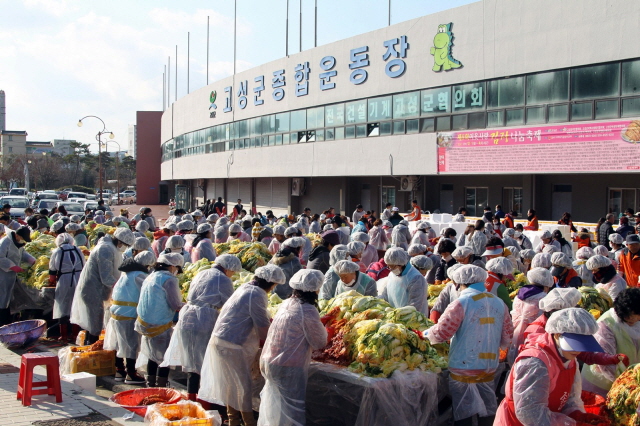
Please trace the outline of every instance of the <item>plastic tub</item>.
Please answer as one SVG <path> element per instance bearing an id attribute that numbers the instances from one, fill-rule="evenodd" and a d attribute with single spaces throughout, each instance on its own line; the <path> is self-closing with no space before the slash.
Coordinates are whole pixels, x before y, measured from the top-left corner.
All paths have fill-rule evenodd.
<path id="1" fill-rule="evenodd" d="M 0 342 L 11 348 L 21 347 L 29 344 L 37 340 L 42 336 L 46 329 L 46 321 L 42 320 L 27 320 L 0 327 Z"/>
<path id="2" fill-rule="evenodd" d="M 601 416 L 607 416 L 606 407 L 606 402 L 605 398 L 601 396 L 591 392 L 586 391 L 582 391 L 581 398 L 584 404 L 586 413 L 589 413 Z"/>
<path id="3" fill-rule="evenodd" d="M 165 399 L 167 403 L 174 404 L 183 399 L 182 394 L 176 390 L 168 388 L 144 388 L 120 392 L 112 396 L 109 400 L 118 404 L 123 408 L 133 412 L 144 418 L 149 406 L 145 405 L 139 405 L 140 403 L 145 397 L 153 395 L 159 395 Z"/>

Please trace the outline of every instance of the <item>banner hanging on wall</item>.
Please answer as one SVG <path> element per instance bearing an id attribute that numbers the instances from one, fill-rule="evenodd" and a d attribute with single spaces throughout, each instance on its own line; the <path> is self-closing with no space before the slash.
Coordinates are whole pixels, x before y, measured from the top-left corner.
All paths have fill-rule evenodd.
<path id="1" fill-rule="evenodd" d="M 623 121 L 597 122 L 583 124 L 478 130 L 438 133 L 438 172 L 442 174 L 509 173 L 566 173 L 587 171 L 592 172 L 623 172 L 640 171 L 640 120 L 627 120 Z"/>

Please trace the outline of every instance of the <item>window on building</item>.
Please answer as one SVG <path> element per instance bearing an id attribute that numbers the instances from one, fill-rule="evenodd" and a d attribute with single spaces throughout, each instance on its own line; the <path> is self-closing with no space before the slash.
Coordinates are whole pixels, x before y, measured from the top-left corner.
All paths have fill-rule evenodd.
<path id="1" fill-rule="evenodd" d="M 316 135 L 316 141 L 324 141 L 325 139 L 325 130 L 323 129 L 319 129 L 315 131 Z"/>
<path id="2" fill-rule="evenodd" d="M 463 130 L 468 128 L 468 121 L 467 114 L 463 114 L 459 115 L 456 115 L 452 116 L 452 130 Z"/>
<path id="3" fill-rule="evenodd" d="M 339 127 L 335 128 L 335 139 L 337 140 L 341 140 L 345 139 L 345 128 L 343 127 Z"/>
<path id="4" fill-rule="evenodd" d="M 504 112 L 505 111 L 502 110 L 498 111 L 491 111 L 487 112 L 487 127 L 491 128 L 492 127 L 499 127 L 504 126 Z"/>
<path id="5" fill-rule="evenodd" d="M 300 110 L 296 111 L 291 111 L 291 131 L 306 130 L 307 128 L 307 121 L 306 123 L 307 115 L 306 117 L 307 110 Z"/>
<path id="6" fill-rule="evenodd" d="M 13 141 L 13 136 L 11 135 L 9 135 L 8 138 L 9 141 Z"/>
<path id="7" fill-rule="evenodd" d="M 556 71 L 534 74 L 526 76 L 526 101 L 528 105 L 532 104 L 555 103 L 569 100 L 569 70 Z"/>
<path id="8" fill-rule="evenodd" d="M 345 123 L 349 124 L 358 123 L 365 123 L 367 120 L 367 99 L 345 103 Z"/>
<path id="9" fill-rule="evenodd" d="M 387 136 L 392 134 L 392 122 L 389 121 L 380 123 L 379 129 L 379 134 L 382 136 Z"/>
<path id="10" fill-rule="evenodd" d="M 320 107 L 316 108 L 312 108 L 307 110 L 307 129 L 318 129 L 324 127 L 324 107 Z"/>
<path id="11" fill-rule="evenodd" d="M 486 113 L 484 112 L 480 112 L 476 113 L 472 113 L 468 114 L 468 128 L 471 129 L 476 129 L 485 128 L 486 126 Z"/>
<path id="12" fill-rule="evenodd" d="M 562 104 L 558 105 L 552 105 L 548 106 L 548 123 L 564 122 L 568 121 L 569 113 L 569 108 L 568 104 Z"/>
<path id="13" fill-rule="evenodd" d="M 335 139 L 335 129 L 331 128 L 327 128 L 325 131 L 325 140 L 329 141 Z"/>
<path id="14" fill-rule="evenodd" d="M 285 112 L 287 113 L 282 113 L 276 114 L 276 131 L 279 133 L 285 133 L 289 131 L 290 129 L 290 116 L 289 112 Z"/>
<path id="15" fill-rule="evenodd" d="M 442 113 L 449 113 L 451 110 L 451 87 L 442 87 L 444 88 L 439 88 L 424 90 L 421 93 L 421 115 L 432 115 Z"/>
<path id="16" fill-rule="evenodd" d="M 372 121 L 376 122 L 379 121 L 388 120 L 392 118 L 392 96 L 386 96 L 382 97 L 373 98 L 368 100 L 368 121 Z"/>
<path id="17" fill-rule="evenodd" d="M 628 98 L 622 100 L 622 106 L 621 117 L 630 117 L 640 115 L 640 97 L 635 98 Z"/>
<path id="18" fill-rule="evenodd" d="M 524 124 L 524 108 L 518 108 L 516 109 L 510 109 L 506 110 L 506 126 L 513 126 L 520 125 Z"/>
<path id="19" fill-rule="evenodd" d="M 399 134 L 404 134 L 405 132 L 405 122 L 404 120 L 400 120 L 398 121 L 394 121 L 393 124 L 393 133 L 394 135 Z"/>
<path id="20" fill-rule="evenodd" d="M 409 134 L 419 133 L 419 120 L 417 119 L 413 119 L 411 120 L 406 120 L 406 133 Z"/>
<path id="21" fill-rule="evenodd" d="M 8 152 L 11 153 L 13 152 L 13 147 L 8 147 Z"/>
<path id="22" fill-rule="evenodd" d="M 356 127 L 356 138 L 358 138 L 367 137 L 368 135 L 367 129 L 367 125 L 365 124 L 361 124 L 354 127 Z"/>
<path id="23" fill-rule="evenodd" d="M 416 117 L 419 114 L 420 102 L 420 94 L 419 90 L 414 92 L 406 93 L 397 95 L 393 95 L 393 119 Z"/>
<path id="24" fill-rule="evenodd" d="M 472 83 L 460 85 L 454 85 L 452 88 L 452 112 L 458 112 L 480 109 L 484 109 L 486 104 L 485 101 L 486 95 L 485 82 L 478 82 L 476 83 Z"/>
<path id="25" fill-rule="evenodd" d="M 390 203 L 395 206 L 396 204 L 396 188 L 393 186 L 383 186 L 382 189 L 382 206 L 384 206 L 388 203 Z"/>
<path id="26" fill-rule="evenodd" d="M 575 103 L 571 105 L 571 121 L 575 121 L 592 120 L 592 110 L 593 106 L 592 102 L 585 102 L 581 103 Z"/>
<path id="27" fill-rule="evenodd" d="M 637 212 L 640 208 L 640 204 L 638 198 L 638 193 L 640 189 L 634 188 L 609 188 L 608 210 L 617 217 L 620 213 L 625 211 L 627 208 L 631 208 Z"/>
<path id="28" fill-rule="evenodd" d="M 622 95 L 635 95 L 640 94 L 640 60 L 633 60 L 635 61 L 622 62 Z"/>
<path id="29" fill-rule="evenodd" d="M 619 114 L 618 109 L 618 100 L 616 99 L 614 100 L 596 101 L 595 106 L 595 119 L 603 119 L 618 118 Z"/>
<path id="30" fill-rule="evenodd" d="M 522 211 L 523 189 L 515 187 L 504 187 L 503 190 L 503 198 L 502 203 L 503 211 L 508 212 L 512 210 L 518 212 L 518 217 L 521 215 Z"/>
<path id="31" fill-rule="evenodd" d="M 526 124 L 540 124 L 545 123 L 545 109 L 542 105 L 541 107 L 530 107 L 526 108 Z"/>
<path id="32" fill-rule="evenodd" d="M 484 187 L 465 187 L 465 206 L 467 210 L 468 215 L 473 216 L 482 216 L 484 207 L 488 205 L 488 188 Z"/>
<path id="33" fill-rule="evenodd" d="M 344 125 L 344 104 L 337 104 L 333 105 L 325 106 L 325 126 L 339 126 Z"/>
<path id="34" fill-rule="evenodd" d="M 522 105 L 524 104 L 524 77 L 514 77 L 503 79 L 488 81 L 488 107 L 495 108 Z"/>
<path id="35" fill-rule="evenodd" d="M 428 132 L 435 132 L 435 118 L 425 118 L 421 119 L 421 127 L 420 131 L 423 133 Z"/>
<path id="36" fill-rule="evenodd" d="M 343 129 L 345 129 L 345 134 L 344 138 L 347 139 L 351 139 L 355 138 L 355 126 L 347 126 Z"/>
<path id="37" fill-rule="evenodd" d="M 617 96 L 619 94 L 620 80 L 620 63 L 613 63 L 576 68 L 571 70 L 571 99 L 582 99 Z"/>
<path id="38" fill-rule="evenodd" d="M 436 130 L 439 132 L 446 131 L 450 131 L 451 129 L 451 116 L 442 116 L 436 118 Z"/>
<path id="39" fill-rule="evenodd" d="M 368 137 L 372 137 L 379 136 L 380 132 L 380 123 L 369 123 L 367 126 L 367 135 Z"/>

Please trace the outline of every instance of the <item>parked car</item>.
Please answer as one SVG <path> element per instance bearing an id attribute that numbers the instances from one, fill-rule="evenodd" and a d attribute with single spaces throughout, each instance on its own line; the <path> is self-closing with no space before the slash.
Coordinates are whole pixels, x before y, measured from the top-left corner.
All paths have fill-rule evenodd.
<path id="1" fill-rule="evenodd" d="M 30 206 L 28 198 L 23 196 L 16 196 L 8 195 L 0 198 L 0 206 L 7 204 L 11 205 L 10 216 L 14 219 L 22 219 L 25 217 L 24 210 Z"/>
<path id="2" fill-rule="evenodd" d="M 86 200 L 87 193 L 81 192 L 76 192 L 72 191 L 67 194 L 67 199 L 75 198 L 84 199 Z"/>
<path id="3" fill-rule="evenodd" d="M 69 215 L 73 215 L 74 214 L 79 215 L 83 215 L 84 213 L 83 205 L 78 203 L 65 201 L 64 202 L 60 201 L 59 200 L 56 204 L 57 207 L 64 206 L 64 207 Z"/>
<path id="4" fill-rule="evenodd" d="M 33 206 L 34 210 L 38 211 L 42 209 L 46 209 L 50 211 L 53 207 L 55 207 L 58 201 L 53 199 L 42 199 L 39 201 Z"/>
<path id="5" fill-rule="evenodd" d="M 136 198 L 135 194 L 125 193 L 124 192 L 119 194 L 119 201 L 118 198 L 118 194 L 113 195 L 110 200 L 110 205 L 118 204 L 118 200 L 120 205 L 121 204 L 133 204 L 136 202 Z"/>
<path id="6" fill-rule="evenodd" d="M 82 205 L 88 200 L 85 198 L 75 198 L 68 197 L 66 201 L 68 202 L 72 202 L 77 203 Z"/>
<path id="7" fill-rule="evenodd" d="M 98 208 L 98 204 L 97 201 L 86 201 L 83 205 L 83 209 L 85 210 L 89 209 L 94 211 Z M 105 205 L 105 210 L 107 211 L 111 211 L 111 208 L 107 205 Z"/>
<path id="8" fill-rule="evenodd" d="M 96 195 L 88 194 L 87 193 L 86 199 L 89 200 L 96 200 Z"/>

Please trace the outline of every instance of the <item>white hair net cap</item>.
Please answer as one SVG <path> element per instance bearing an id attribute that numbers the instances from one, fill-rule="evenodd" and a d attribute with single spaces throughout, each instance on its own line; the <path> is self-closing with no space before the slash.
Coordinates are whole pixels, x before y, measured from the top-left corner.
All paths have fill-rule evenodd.
<path id="1" fill-rule="evenodd" d="M 359 241 L 352 241 L 347 245 L 349 252 L 350 255 L 354 257 L 361 257 L 366 247 L 367 246 L 363 243 Z"/>
<path id="2" fill-rule="evenodd" d="M 465 216 L 462 214 L 459 213 L 453 216 L 453 222 L 465 222 L 466 220 Z"/>
<path id="3" fill-rule="evenodd" d="M 622 245 L 624 241 L 623 237 L 619 234 L 617 233 L 613 233 L 609 235 L 609 241 L 614 244 Z"/>
<path id="4" fill-rule="evenodd" d="M 576 251 L 576 258 L 579 259 L 585 260 L 590 258 L 594 256 L 595 254 L 594 250 L 590 247 L 584 246 L 586 247 L 582 247 Z"/>
<path id="5" fill-rule="evenodd" d="M 549 270 L 541 267 L 537 267 L 530 270 L 527 274 L 527 278 L 529 282 L 533 285 L 538 285 L 546 287 L 553 287 L 554 283 L 554 279 Z"/>
<path id="6" fill-rule="evenodd" d="M 212 214 L 208 216 L 206 220 L 208 221 L 206 222 L 215 222 L 219 219 L 219 215 L 215 214 Z"/>
<path id="7" fill-rule="evenodd" d="M 202 211 L 198 210 L 196 210 L 191 214 L 195 217 L 199 217 L 203 216 L 203 215 Z"/>
<path id="8" fill-rule="evenodd" d="M 451 255 L 454 259 L 458 260 L 465 259 L 474 253 L 472 248 L 466 246 L 462 246 L 457 248 L 453 251 Z"/>
<path id="9" fill-rule="evenodd" d="M 51 227 L 51 231 L 56 232 L 64 228 L 64 223 L 60 220 L 56 221 L 55 221 Z"/>
<path id="10" fill-rule="evenodd" d="M 297 227 L 292 226 L 287 228 L 286 229 L 284 233 L 285 236 L 288 237 L 295 235 L 297 235 L 299 231 Z"/>
<path id="11" fill-rule="evenodd" d="M 236 272 L 240 272 L 242 269 L 241 261 L 236 256 L 229 254 L 224 254 L 215 258 L 214 263 L 220 266 L 226 270 Z"/>
<path id="12" fill-rule="evenodd" d="M 194 226 L 193 222 L 188 220 L 181 220 L 177 225 L 177 229 L 180 230 L 192 230 Z"/>
<path id="13" fill-rule="evenodd" d="M 229 219 L 226 217 L 222 217 L 217 221 L 217 225 L 221 226 L 226 224 L 229 223 Z"/>
<path id="14" fill-rule="evenodd" d="M 421 244 L 411 244 L 408 248 L 407 253 L 408 251 L 409 256 L 413 256 L 422 255 L 426 252 L 427 248 L 425 245 Z"/>
<path id="15" fill-rule="evenodd" d="M 609 253 L 609 251 L 606 247 L 602 245 L 599 245 L 594 248 L 594 254 L 597 255 L 601 255 L 607 257 L 608 257 Z"/>
<path id="16" fill-rule="evenodd" d="M 455 283 L 459 282 L 455 279 L 455 275 L 457 272 L 464 264 L 457 263 L 447 268 L 447 274 L 448 278 L 452 280 Z"/>
<path id="17" fill-rule="evenodd" d="M 147 207 L 146 206 L 142 206 L 141 208 L 140 206 L 139 213 L 142 214 Z"/>
<path id="18" fill-rule="evenodd" d="M 183 248 L 185 244 L 184 240 L 181 236 L 175 235 L 174 236 L 170 236 L 167 240 L 165 247 L 169 249 L 174 249 Z"/>
<path id="19" fill-rule="evenodd" d="M 512 228 L 508 228 L 503 232 L 503 236 L 513 237 L 515 234 L 516 230 Z"/>
<path id="20" fill-rule="evenodd" d="M 606 267 L 612 265 L 612 264 L 611 260 L 607 257 L 599 255 L 595 255 L 587 260 L 586 265 L 586 267 L 590 270 L 592 270 Z"/>
<path id="21" fill-rule="evenodd" d="M 368 234 L 363 232 L 357 232 L 353 234 L 352 233 L 351 239 L 354 241 L 365 243 L 369 242 L 370 239 Z"/>
<path id="22" fill-rule="evenodd" d="M 135 237 L 132 231 L 126 228 L 117 228 L 113 235 L 113 237 L 125 244 L 129 246 L 133 245 L 134 241 L 135 241 Z"/>
<path id="23" fill-rule="evenodd" d="M 174 223 L 168 223 L 170 224 L 165 224 L 164 228 L 169 230 L 170 231 L 176 233 L 178 229 L 176 224 Z"/>
<path id="24" fill-rule="evenodd" d="M 386 220 L 384 222 L 383 220 L 382 226 L 386 226 L 390 228 L 394 227 L 393 226 L 393 225 L 390 221 Z"/>
<path id="25" fill-rule="evenodd" d="M 320 214 L 319 218 L 322 222 L 323 221 L 326 219 L 326 215 L 324 214 Z"/>
<path id="26" fill-rule="evenodd" d="M 462 284 L 467 285 L 476 283 L 485 282 L 487 278 L 487 272 L 483 269 L 477 266 L 473 265 L 464 265 L 458 269 L 454 273 L 454 281 L 458 284 Z"/>
<path id="27" fill-rule="evenodd" d="M 52 221 L 53 220 L 57 220 L 56 219 L 61 216 L 60 215 L 59 213 L 55 213 L 55 214 L 51 216 Z M 100 210 L 96 210 L 95 213 L 96 216 L 103 215 L 104 215 L 104 211 Z"/>
<path id="28" fill-rule="evenodd" d="M 184 256 L 178 253 L 163 253 L 158 257 L 157 262 L 172 266 L 176 266 L 181 267 L 184 265 Z"/>
<path id="29" fill-rule="evenodd" d="M 132 248 L 138 251 L 147 250 L 151 247 L 151 243 L 149 241 L 146 237 L 137 237 L 139 238 L 135 238 Z"/>
<path id="30" fill-rule="evenodd" d="M 73 222 L 77 223 L 81 221 L 81 219 L 79 215 L 71 215 L 70 217 L 70 221 Z"/>
<path id="31" fill-rule="evenodd" d="M 417 226 L 417 229 L 427 229 L 431 228 L 431 226 L 429 222 L 419 222 Z"/>
<path id="32" fill-rule="evenodd" d="M 410 258 L 409 254 L 403 249 L 399 247 L 391 247 L 386 251 L 384 256 L 384 260 L 387 265 L 405 265 L 409 262 Z"/>
<path id="33" fill-rule="evenodd" d="M 319 290 L 322 286 L 324 279 L 324 275 L 321 271 L 317 270 L 309 269 L 301 269 L 292 276 L 289 282 L 290 287 L 294 289 L 306 292 L 314 292 Z"/>
<path id="34" fill-rule="evenodd" d="M 427 270 L 431 270 L 433 267 L 433 263 L 430 258 L 424 255 L 417 255 L 419 256 L 412 257 L 410 261 L 411 265 L 415 267 L 416 269 Z"/>
<path id="35" fill-rule="evenodd" d="M 347 260 L 339 260 L 333 267 L 334 271 L 339 275 L 345 274 L 352 273 L 359 271 L 359 265 L 354 262 Z"/>
<path id="36" fill-rule="evenodd" d="M 408 228 L 409 224 L 407 220 L 402 220 L 398 223 L 401 225 L 407 226 Z"/>
<path id="37" fill-rule="evenodd" d="M 329 263 L 332 267 L 339 261 L 347 259 L 349 255 L 349 251 L 347 245 L 335 245 L 330 252 L 330 257 Z"/>
<path id="38" fill-rule="evenodd" d="M 558 266 L 566 268 L 571 268 L 573 267 L 571 259 L 564 253 L 554 253 L 551 257 L 551 262 L 553 266 Z"/>
<path id="39" fill-rule="evenodd" d="M 79 224 L 72 222 L 70 222 L 70 223 L 66 225 L 65 230 L 68 232 L 73 232 L 78 231 L 82 228 L 81 227 Z"/>
<path id="40" fill-rule="evenodd" d="M 328 224 L 327 224 L 323 227 L 323 231 L 331 230 L 333 229 L 332 225 Z"/>
<path id="41" fill-rule="evenodd" d="M 136 231 L 144 233 L 145 232 L 149 230 L 149 224 L 146 220 L 142 220 L 138 222 L 137 222 L 135 227 Z"/>
<path id="42" fill-rule="evenodd" d="M 285 235 L 285 232 L 286 228 L 282 225 L 276 225 L 278 226 L 274 226 L 273 231 L 274 234 L 283 235 Z"/>
<path id="43" fill-rule="evenodd" d="M 532 260 L 536 255 L 535 251 L 530 249 L 524 249 L 526 250 L 521 250 L 520 255 L 521 259 L 523 259 Z"/>
<path id="44" fill-rule="evenodd" d="M 293 237 L 286 240 L 282 243 L 282 246 L 286 247 L 297 248 L 304 246 L 305 243 L 305 239 L 301 237 Z"/>
<path id="45" fill-rule="evenodd" d="M 551 232 L 547 230 L 544 230 L 540 236 L 541 239 L 551 239 L 552 237 Z"/>
<path id="46" fill-rule="evenodd" d="M 598 330 L 598 325 L 594 317 L 587 311 L 585 309 L 572 307 L 573 308 L 567 308 L 553 313 L 550 317 L 545 328 L 546 332 L 552 334 L 558 334 L 571 333 L 585 335 L 594 335 Z"/>
<path id="47" fill-rule="evenodd" d="M 134 258 L 135 262 L 146 266 L 150 266 L 156 263 L 156 257 L 154 253 L 150 251 L 146 250 L 142 252 L 137 254 Z"/>
<path id="48" fill-rule="evenodd" d="M 509 251 L 515 257 L 519 257 L 521 249 L 518 247 L 513 246 L 510 246 L 506 247 Z"/>
<path id="49" fill-rule="evenodd" d="M 238 233 L 243 231 L 243 230 L 240 224 L 235 223 L 229 226 L 229 233 Z"/>
<path id="50" fill-rule="evenodd" d="M 572 287 L 567 288 L 553 288 L 544 298 L 539 301 L 539 308 L 546 312 L 575 307 L 581 299 L 581 295 L 580 291 Z"/>
<path id="51" fill-rule="evenodd" d="M 542 267 L 548 269 L 552 266 L 551 261 L 551 255 L 550 255 L 546 253 L 537 253 L 533 258 L 531 263 L 531 267 L 533 268 L 538 267 Z"/>
<path id="52" fill-rule="evenodd" d="M 206 233 L 212 230 L 212 226 L 211 225 L 207 223 L 202 223 L 204 224 L 200 224 L 197 228 L 197 233 L 199 234 Z"/>
<path id="53" fill-rule="evenodd" d="M 255 277 L 261 278 L 270 283 L 284 284 L 286 281 L 286 277 L 284 273 L 280 267 L 271 264 L 267 264 L 267 265 L 257 268 L 255 272 Z"/>
<path id="54" fill-rule="evenodd" d="M 55 244 L 58 248 L 59 247 L 64 244 L 67 244 L 74 245 L 74 240 L 73 236 L 67 233 L 63 233 L 58 235 L 55 239 Z"/>
<path id="55" fill-rule="evenodd" d="M 115 214 L 111 211 L 106 211 L 104 214 L 106 218 L 112 218 L 114 215 Z"/>
<path id="56" fill-rule="evenodd" d="M 182 219 L 185 220 L 193 221 L 194 218 L 193 217 L 191 214 L 187 214 L 183 215 Z"/>
<path id="57" fill-rule="evenodd" d="M 551 245 L 546 245 L 542 250 L 542 252 L 547 254 L 554 255 L 552 254 L 557 253 L 560 251 L 557 246 Z"/>
<path id="58" fill-rule="evenodd" d="M 498 274 L 507 275 L 513 273 L 513 265 L 510 260 L 504 257 L 499 257 L 491 259 L 487 262 L 486 267 L 487 270 Z"/>

